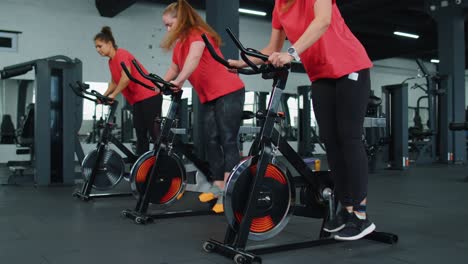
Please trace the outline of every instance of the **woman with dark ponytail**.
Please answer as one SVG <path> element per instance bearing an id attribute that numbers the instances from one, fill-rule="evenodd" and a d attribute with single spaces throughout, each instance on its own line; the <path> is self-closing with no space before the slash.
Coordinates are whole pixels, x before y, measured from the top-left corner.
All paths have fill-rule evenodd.
<path id="1" fill-rule="evenodd" d="M 218 199 L 212 210 L 218 213 L 224 212 L 222 197 L 225 182 L 231 170 L 240 160 L 237 137 L 241 123 L 245 93 L 244 84 L 236 74 L 230 73 L 227 69 L 212 58 L 205 46 L 200 34 L 205 33 L 218 54 L 222 54 L 219 49 L 221 38 L 200 16 L 185 0 L 180 0 L 167 6 L 163 13 L 162 20 L 168 32 L 161 45 L 164 50 L 173 50 L 172 63 L 164 78 L 176 85 L 179 90 L 187 79 L 189 80 L 198 95 L 200 101 L 203 105 L 203 117 L 206 142 L 206 155 L 214 180 L 213 184 L 209 191 L 199 196 L 200 201 L 205 202 Z"/>
<path id="2" fill-rule="evenodd" d="M 98 53 L 102 56 L 110 58 L 108 62 L 111 75 L 111 80 L 107 89 L 104 95 L 114 99 L 120 92 L 125 97 L 129 104 L 133 106 L 133 124 L 136 132 L 137 142 L 137 155 L 141 155 L 149 150 L 149 134 L 155 141 L 159 133 L 159 125 L 153 121 L 161 115 L 162 101 L 162 97 L 158 91 L 154 92 L 136 83 L 130 81 L 120 65 L 123 61 L 130 72 L 137 72 L 136 68 L 132 63 L 134 56 L 128 51 L 117 46 L 110 27 L 105 26 L 94 38 L 95 46 Z M 134 74 L 134 77 L 146 84 L 153 86 L 150 82 L 142 77 L 138 74 Z M 140 65 L 144 72 L 147 73 L 146 69 Z"/>

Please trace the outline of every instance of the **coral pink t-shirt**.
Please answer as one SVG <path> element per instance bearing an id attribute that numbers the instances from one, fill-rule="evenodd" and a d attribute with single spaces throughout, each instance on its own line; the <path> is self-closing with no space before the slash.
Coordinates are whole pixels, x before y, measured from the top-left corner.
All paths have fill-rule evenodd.
<path id="1" fill-rule="evenodd" d="M 118 48 L 114 57 L 108 62 L 111 73 L 111 77 L 115 84 L 118 84 L 121 78 L 122 70 L 121 62 L 124 62 L 127 68 L 130 69 L 132 76 L 142 82 L 150 86 L 155 86 L 152 82 L 142 77 L 138 72 L 132 61 L 134 57 L 131 53 L 124 49 Z M 121 91 L 123 95 L 130 105 L 132 105 L 136 103 L 158 94 L 160 94 L 148 89 L 134 82 L 130 81 L 130 82 L 126 88 Z M 149 72 L 138 62 L 138 63 L 146 75 Z"/>
<path id="2" fill-rule="evenodd" d="M 332 0 L 332 16 L 331 23 L 325 33 L 311 46 L 300 55 L 301 61 L 311 81 L 324 78 L 338 78 L 356 71 L 372 67 L 372 63 L 369 58 L 364 48 L 357 38 L 352 33 L 346 24 L 336 4 L 336 0 Z M 272 28 L 280 30 L 284 30 L 289 40 L 293 45 L 301 36 L 315 18 L 314 9 L 315 0 L 296 0 L 286 13 L 281 11 L 281 7 L 285 0 L 276 0 L 272 20 Z"/>
<path id="3" fill-rule="evenodd" d="M 229 72 L 223 65 L 213 59 L 207 48 L 205 48 L 199 63 L 195 70 L 188 79 L 196 91 L 201 103 L 205 103 L 225 95 L 241 89 L 244 87 L 242 80 L 234 73 Z M 172 59 L 175 64 L 181 69 L 183 68 L 190 49 L 191 44 L 196 41 L 203 41 L 201 36 L 203 32 L 199 30 L 191 30 L 186 38 L 182 41 L 178 41 L 174 47 Z M 219 48 L 211 37 L 207 35 L 209 40 L 219 55 L 223 57 Z"/>

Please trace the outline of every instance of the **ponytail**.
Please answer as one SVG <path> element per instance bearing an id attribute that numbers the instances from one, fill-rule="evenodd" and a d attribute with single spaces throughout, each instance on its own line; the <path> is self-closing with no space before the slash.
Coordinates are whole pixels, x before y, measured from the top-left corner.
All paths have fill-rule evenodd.
<path id="1" fill-rule="evenodd" d="M 104 26 L 99 33 L 96 34 L 94 38 L 94 41 L 99 40 L 106 42 L 111 42 L 114 48 L 117 49 L 118 47 L 113 36 L 111 29 L 109 26 Z"/>
<path id="2" fill-rule="evenodd" d="M 161 43 L 161 47 L 167 50 L 171 49 L 175 43 L 178 39 L 183 40 L 187 37 L 191 30 L 195 29 L 200 31 L 200 33 L 205 33 L 214 39 L 217 46 L 220 46 L 222 43 L 221 38 L 216 32 L 216 31 L 209 26 L 189 3 L 185 0 L 179 0 L 167 6 L 162 15 L 170 15 L 173 17 L 178 19 L 176 27 L 170 32 L 166 36 Z"/>

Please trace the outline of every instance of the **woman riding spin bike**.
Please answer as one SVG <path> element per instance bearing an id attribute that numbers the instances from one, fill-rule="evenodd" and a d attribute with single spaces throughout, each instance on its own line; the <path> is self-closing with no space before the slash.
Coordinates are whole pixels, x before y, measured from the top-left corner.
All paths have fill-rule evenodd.
<path id="1" fill-rule="evenodd" d="M 164 50 L 172 50 L 172 63 L 164 77 L 165 80 L 170 81 L 180 90 L 186 80 L 189 80 L 196 92 L 203 106 L 203 122 L 206 140 L 206 155 L 214 180 L 213 184 L 209 191 L 199 196 L 200 201 L 207 202 L 218 199 L 212 210 L 219 214 L 224 211 L 222 199 L 225 182 L 231 170 L 240 160 L 237 138 L 242 119 L 245 91 L 243 83 L 237 75 L 228 71 L 225 67 L 216 62 L 206 49 L 200 34 L 204 33 L 209 36 L 210 42 L 216 47 L 216 51 L 221 54 L 219 47 L 221 43 L 221 38 L 200 16 L 185 0 L 180 0 L 167 6 L 163 13 L 162 20 L 168 32 L 161 45 Z"/>
<path id="2" fill-rule="evenodd" d="M 327 222 L 324 227 L 325 231 L 335 233 L 334 237 L 338 240 L 354 240 L 359 239 L 370 233 L 375 229 L 375 225 L 368 219 L 366 212 L 368 181 L 368 167 L 367 156 L 361 138 L 363 131 L 363 124 L 370 91 L 370 70 L 372 64 L 363 46 L 351 32 L 345 23 L 336 4 L 336 0 L 276 0 L 272 18 L 272 30 L 269 44 L 261 52 L 269 55 L 269 62 L 277 67 L 290 63 L 294 60 L 302 62 L 312 83 L 312 94 L 313 106 L 320 130 L 320 136 L 325 144 L 327 154 L 327 158 L 335 186 L 335 193 L 343 208 L 332 221 Z M 244 61 L 232 60 L 229 65 L 238 68 L 247 66 Z M 292 44 L 286 52 L 281 52 L 286 36 Z M 263 63 L 257 59 L 258 64 Z"/>
<path id="3" fill-rule="evenodd" d="M 126 50 L 118 47 L 111 31 L 110 27 L 103 27 L 101 31 L 94 38 L 95 46 L 98 53 L 102 56 L 109 58 L 109 67 L 111 74 L 111 81 L 107 89 L 103 95 L 113 99 L 121 92 L 124 97 L 133 107 L 133 124 L 136 132 L 137 142 L 136 153 L 138 156 L 143 154 L 149 150 L 149 138 L 148 133 L 152 138 L 154 142 L 159 134 L 159 125 L 154 122 L 157 117 L 161 116 L 162 104 L 162 97 L 159 92 L 154 92 L 147 89 L 136 83 L 130 81 L 126 74 L 122 71 L 121 62 L 124 62 L 131 72 L 136 71 L 135 66 L 130 62 L 135 58 L 132 54 Z M 149 81 L 137 75 L 137 78 L 144 83 L 151 85 Z"/>

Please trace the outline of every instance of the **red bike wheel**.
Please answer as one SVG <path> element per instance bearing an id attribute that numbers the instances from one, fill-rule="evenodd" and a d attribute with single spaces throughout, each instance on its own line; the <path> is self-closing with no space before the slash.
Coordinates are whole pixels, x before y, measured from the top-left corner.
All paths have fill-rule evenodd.
<path id="1" fill-rule="evenodd" d="M 130 184 L 134 195 L 138 198 L 139 196 L 144 194 L 146 187 L 146 180 L 149 176 L 155 163 L 158 162 L 158 166 L 154 176 L 156 183 L 151 191 L 150 203 L 161 205 L 168 205 L 175 201 L 180 194 L 182 194 L 185 189 L 186 183 L 186 177 L 185 168 L 178 156 L 174 154 L 168 155 L 162 152 L 158 155 L 157 160 L 152 151 L 149 151 L 141 156 L 132 167 L 130 174 Z"/>
<path id="2" fill-rule="evenodd" d="M 260 187 L 260 192 L 255 205 L 255 211 L 250 228 L 249 239 L 258 241 L 268 239 L 276 235 L 285 227 L 291 216 L 295 198 L 295 192 L 291 177 L 288 173 L 283 171 L 278 165 L 270 163 L 267 167 L 264 178 Z M 225 214 L 231 227 L 237 230 L 242 220 L 253 177 L 255 176 L 257 169 L 257 164 L 253 163 L 253 157 L 248 157 L 235 167 L 226 185 L 226 190 L 224 196 L 224 202 Z"/>

